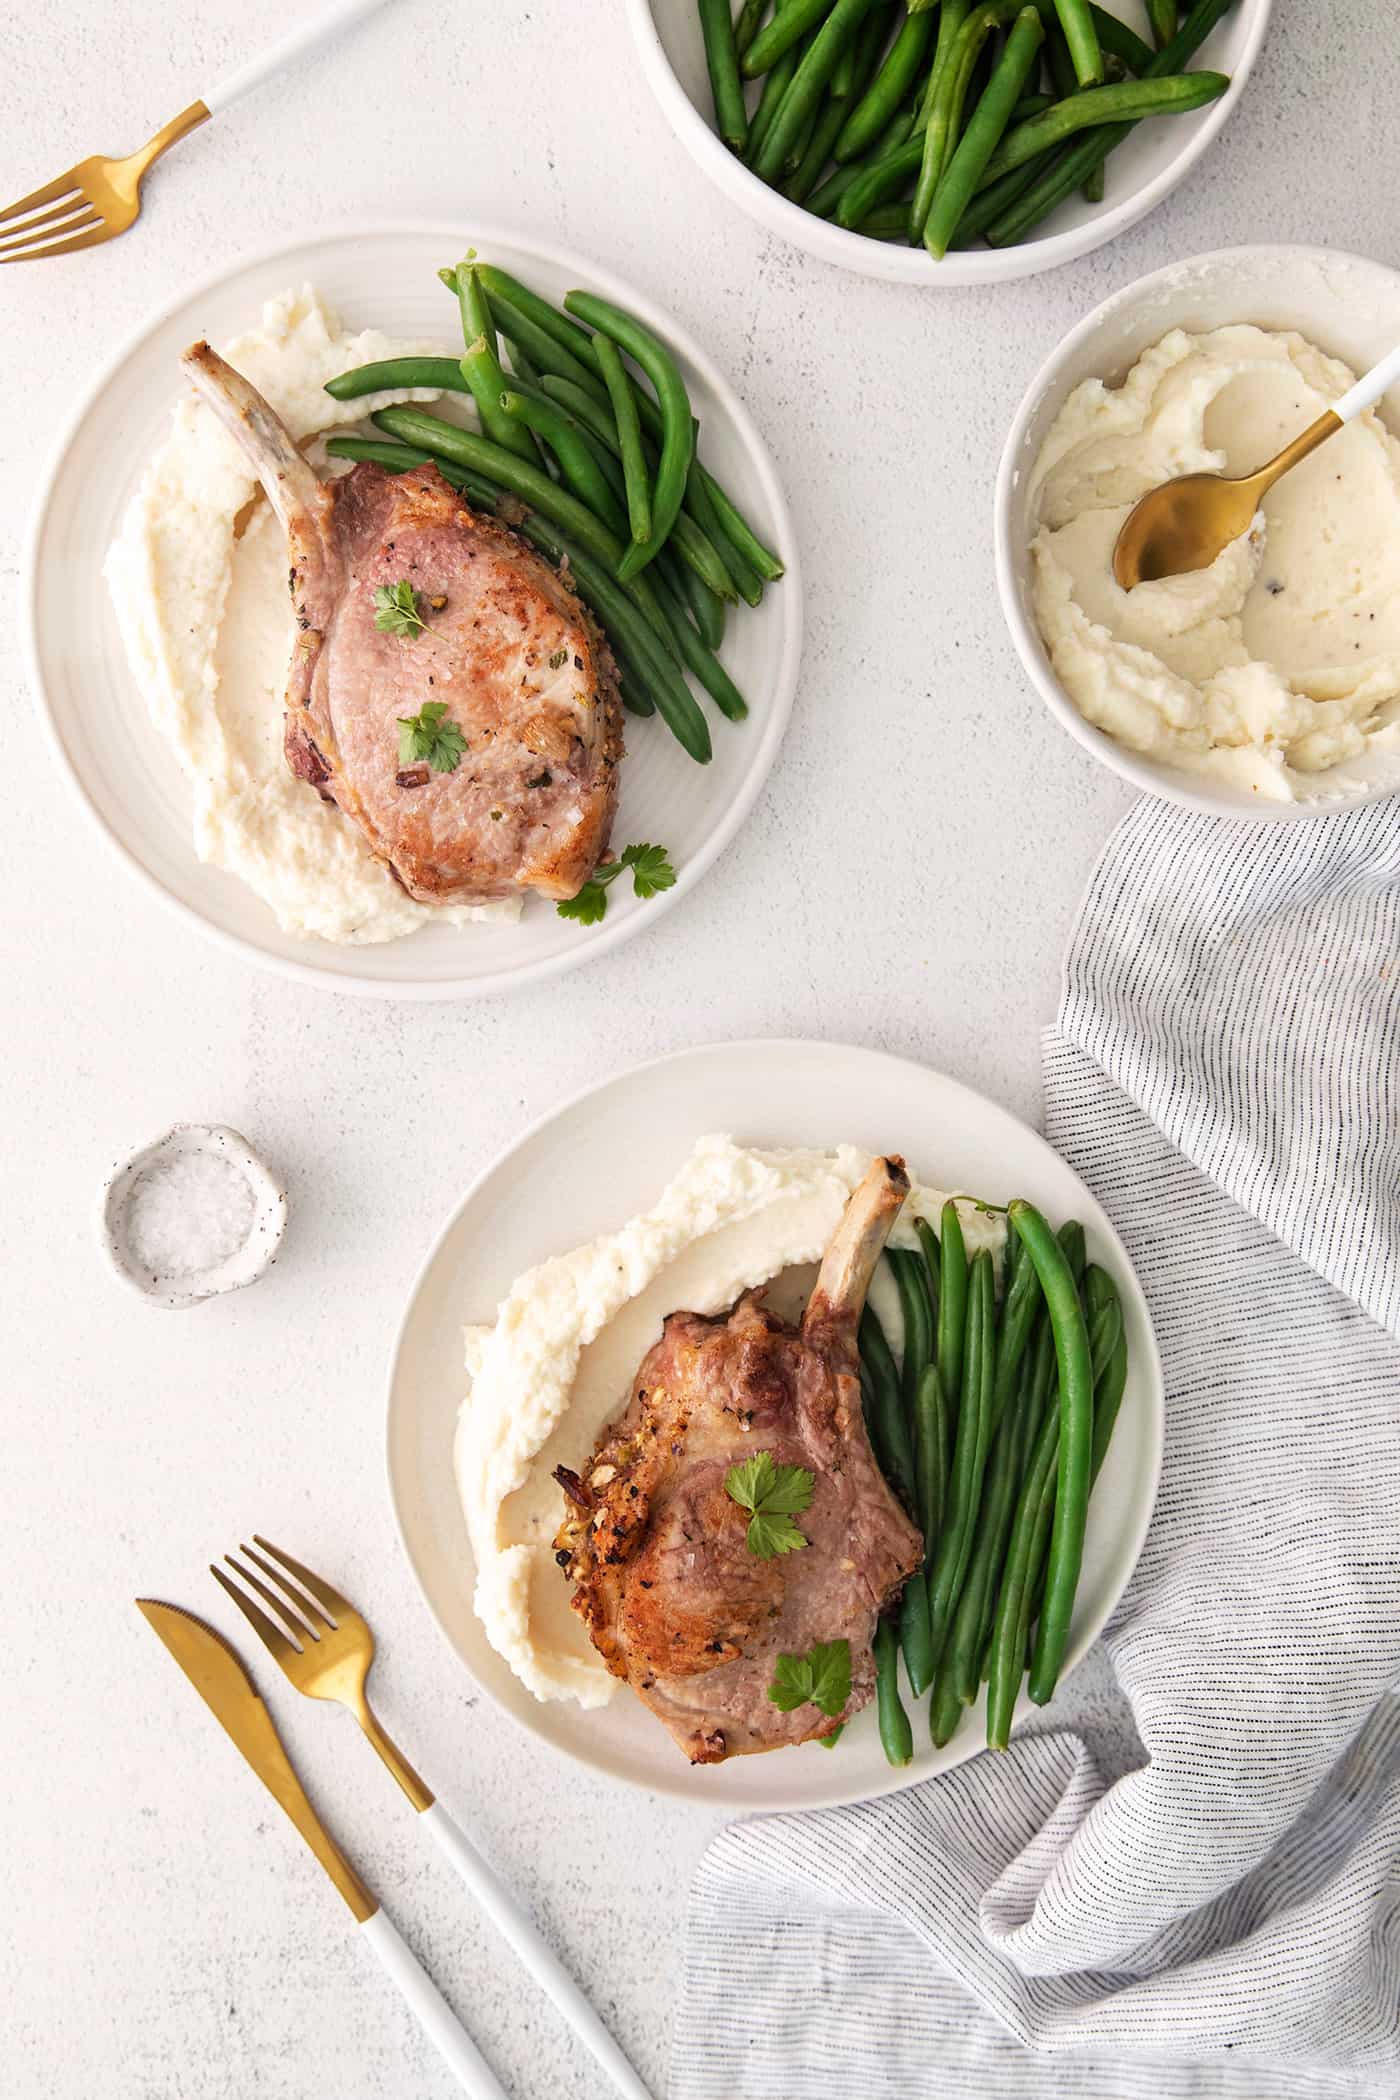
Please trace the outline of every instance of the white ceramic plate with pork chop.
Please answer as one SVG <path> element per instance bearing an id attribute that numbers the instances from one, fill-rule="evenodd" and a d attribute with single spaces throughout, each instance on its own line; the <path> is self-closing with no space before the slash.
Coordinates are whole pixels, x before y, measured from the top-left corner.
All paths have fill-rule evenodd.
<path id="1" fill-rule="evenodd" d="M 1139 1554 L 1153 1506 L 1163 1446 L 1163 1381 L 1146 1305 L 1117 1235 L 1087 1187 L 1043 1140 L 999 1106 L 951 1079 L 909 1061 L 858 1047 L 776 1040 L 719 1045 L 681 1053 L 623 1074 L 573 1100 L 527 1133 L 473 1185 L 426 1260 L 401 1326 L 391 1370 L 388 1427 L 389 1483 L 405 1547 L 429 1606 L 472 1677 L 515 1719 L 557 1750 L 615 1779 L 731 1812 L 836 1805 L 895 1790 L 976 1755 L 984 1740 L 980 1705 L 944 1750 L 931 1747 L 922 1699 L 914 1715 L 915 1761 L 904 1770 L 891 1770 L 881 1751 L 873 1706 L 857 1716 L 831 1752 L 812 1744 L 691 1768 L 661 1725 L 623 1685 L 601 1711 L 534 1699 L 491 1645 L 472 1607 L 475 1565 L 452 1471 L 454 1434 L 464 1387 L 463 1328 L 491 1320 L 517 1275 L 644 1212 L 699 1137 L 719 1132 L 765 1148 L 854 1146 L 904 1154 L 912 1174 L 938 1187 L 975 1192 L 995 1202 L 1026 1195 L 1057 1223 L 1074 1215 L 1085 1225 L 1090 1255 L 1113 1275 L 1122 1299 L 1129 1347 L 1129 1377 L 1114 1438 L 1093 1498 L 1065 1673 L 1081 1660 L 1121 1596 Z"/>
<path id="2" fill-rule="evenodd" d="M 693 888 L 739 828 L 763 785 L 784 732 L 796 685 L 801 635 L 801 586 L 794 532 L 771 459 L 737 396 L 704 351 L 646 297 L 589 261 L 465 219 L 455 224 L 390 226 L 303 240 L 245 260 L 179 298 L 119 353 L 80 408 L 44 481 L 31 534 L 24 591 L 32 674 L 58 757 L 86 805 L 128 866 L 202 930 L 257 964 L 334 990 L 395 998 L 455 998 L 505 991 L 582 964 L 650 926 Z M 533 897 L 516 923 L 434 924 L 377 945 L 345 945 L 283 932 L 265 904 L 236 876 L 199 860 L 192 845 L 189 788 L 173 755 L 155 731 L 128 664 L 102 570 L 107 551 L 184 387 L 178 355 L 201 335 L 218 345 L 257 325 L 265 301 L 309 282 L 350 328 L 453 348 L 457 316 L 435 272 L 471 246 L 552 300 L 582 285 L 629 309 L 667 341 L 682 367 L 701 428 L 704 458 L 787 568 L 758 609 L 738 608 L 720 651 L 752 710 L 746 723 L 729 725 L 708 705 L 715 755 L 706 768 L 690 762 L 658 719 L 629 719 L 614 844 L 645 840 L 665 844 L 679 876 L 674 889 L 645 903 L 615 883 L 604 923 L 589 928 L 559 918 L 550 903 Z"/>

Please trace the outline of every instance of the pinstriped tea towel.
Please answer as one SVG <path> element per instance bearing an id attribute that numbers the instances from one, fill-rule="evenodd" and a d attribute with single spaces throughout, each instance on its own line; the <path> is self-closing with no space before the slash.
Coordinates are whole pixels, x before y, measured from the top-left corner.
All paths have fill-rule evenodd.
<path id="1" fill-rule="evenodd" d="M 1143 1556 L 1104 1639 L 1140 1731 L 1147 1762 L 1107 1788 L 1081 1741 L 1051 1729 L 883 1803 L 733 1826 L 704 1857 L 694 1885 L 673 2061 L 673 2100 L 791 2100 L 820 2091 L 848 2100 L 1197 2100 L 1337 2100 L 1400 2092 L 1400 1249 L 1400 804 L 1300 824 L 1246 828 L 1143 802 L 1114 834 L 1071 937 L 1061 1014 L 1044 1041 L 1047 1135 L 1092 1186 L 1119 1228 L 1150 1301 L 1167 1377 L 1167 1440 L 1160 1497 Z"/>

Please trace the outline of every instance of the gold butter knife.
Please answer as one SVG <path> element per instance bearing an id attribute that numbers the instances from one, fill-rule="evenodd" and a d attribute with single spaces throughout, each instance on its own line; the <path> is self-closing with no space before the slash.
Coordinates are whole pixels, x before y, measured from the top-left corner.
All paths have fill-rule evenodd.
<path id="1" fill-rule="evenodd" d="M 507 2100 L 502 2088 L 459 2021 L 321 1821 L 296 1774 L 267 1709 L 238 1655 L 221 1635 L 193 1614 L 162 1601 L 137 1599 L 139 1610 L 318 1860 L 354 1916 L 365 1939 L 472 2100 Z"/>

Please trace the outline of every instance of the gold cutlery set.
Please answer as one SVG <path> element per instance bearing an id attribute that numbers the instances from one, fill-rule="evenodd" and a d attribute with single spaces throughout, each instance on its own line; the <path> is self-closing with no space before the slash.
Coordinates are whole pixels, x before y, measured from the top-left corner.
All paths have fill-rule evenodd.
<path id="1" fill-rule="evenodd" d="M 210 1569 L 297 1691 L 347 1707 L 478 1904 L 627 2100 L 651 2100 L 646 2088 L 575 1981 L 498 1877 L 444 1810 L 378 1721 L 365 1690 L 375 1651 L 371 1628 L 351 1603 L 306 1566 L 255 1534 L 255 1546 L 241 1546 L 242 1561 L 226 1555 L 226 1569 Z M 472 2100 L 506 2100 L 505 2093 L 477 2047 L 322 1821 L 306 1793 L 251 1676 L 231 1644 L 194 1614 L 166 1602 L 138 1598 L 138 1608 L 323 1867 L 385 1970 Z"/>

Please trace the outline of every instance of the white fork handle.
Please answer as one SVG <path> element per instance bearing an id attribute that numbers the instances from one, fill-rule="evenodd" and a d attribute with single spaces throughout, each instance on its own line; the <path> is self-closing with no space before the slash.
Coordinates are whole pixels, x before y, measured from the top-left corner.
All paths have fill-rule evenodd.
<path id="1" fill-rule="evenodd" d="M 460 2087 L 474 2100 L 507 2100 L 506 2094 L 483 2057 L 382 1908 L 361 1925 L 361 1933 L 454 2074 Z"/>
<path id="2" fill-rule="evenodd" d="M 531 1976 L 556 2006 L 625 2100 L 652 2100 L 650 2093 L 568 1970 L 491 1868 L 441 1806 L 435 1801 L 420 1817 L 486 1915 L 506 1939 Z"/>
<path id="3" fill-rule="evenodd" d="M 201 97 L 211 114 L 216 113 L 326 40 L 354 24 L 384 4 L 384 0 L 336 0 L 336 4 L 271 47 L 228 76 Z"/>
<path id="4" fill-rule="evenodd" d="M 1400 345 L 1353 385 L 1351 389 L 1332 405 L 1334 412 L 1344 424 L 1369 407 L 1400 378 Z"/>

